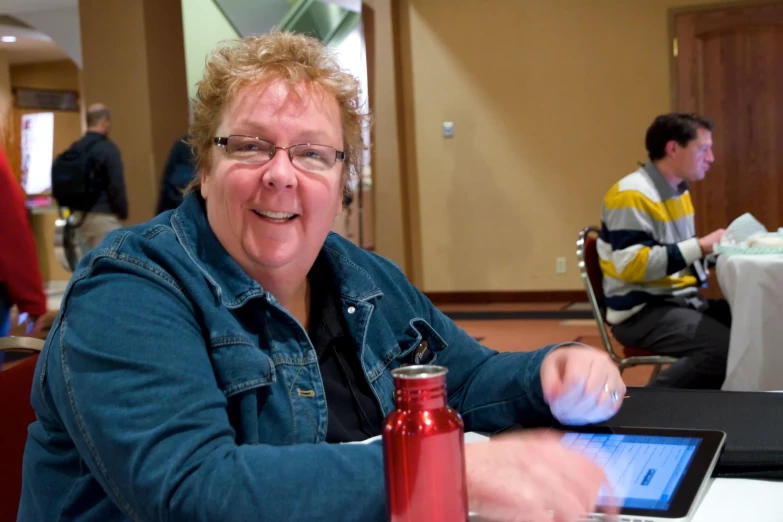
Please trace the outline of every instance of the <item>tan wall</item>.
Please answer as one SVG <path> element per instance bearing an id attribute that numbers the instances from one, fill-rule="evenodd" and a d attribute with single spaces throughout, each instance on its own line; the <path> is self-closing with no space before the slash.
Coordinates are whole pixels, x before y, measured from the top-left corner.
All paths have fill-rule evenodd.
<path id="1" fill-rule="evenodd" d="M 403 187 L 401 181 L 400 151 L 397 106 L 397 94 L 392 7 L 392 0 L 364 0 L 365 8 L 371 8 L 374 27 L 375 61 L 368 73 L 374 96 L 370 103 L 373 109 L 374 122 L 373 135 L 373 161 L 372 166 L 373 200 L 369 207 L 373 214 L 374 229 L 372 233 L 376 252 L 393 260 L 407 271 L 408 265 L 405 237 L 403 198 Z"/>
<path id="2" fill-rule="evenodd" d="M 79 0 L 83 53 L 84 97 L 87 104 L 100 102 L 108 105 L 112 112 L 111 138 L 117 145 L 122 156 L 129 207 L 129 223 L 137 223 L 150 218 L 154 207 L 152 199 L 156 180 L 152 142 L 150 135 L 149 86 L 145 47 L 144 12 L 142 2 L 102 2 Z"/>
<path id="3" fill-rule="evenodd" d="M 483 0 L 400 0 L 402 32 L 410 31 L 410 64 L 402 70 L 407 79 L 411 143 L 406 143 L 406 150 L 415 152 L 411 200 L 419 199 L 411 214 L 420 222 L 420 240 L 414 237 L 413 250 L 420 250 L 422 288 L 428 291 L 556 290 L 581 288 L 575 265 L 575 239 L 582 226 L 599 223 L 601 197 L 613 182 L 636 168 L 636 161 L 644 159 L 643 133 L 656 114 L 670 110 L 670 97 L 668 8 L 684 4 L 674 0 Z M 446 140 L 441 135 L 442 121 L 455 121 L 455 138 Z M 568 275 L 555 274 L 555 258 L 567 257 Z M 691 1 L 687 5 L 719 2 Z"/>
<path id="4" fill-rule="evenodd" d="M 80 91 L 80 72 L 77 66 L 70 60 L 61 61 L 11 66 L 11 83 L 13 88 L 25 87 L 38 89 Z M 25 110 L 14 108 L 12 141 L 13 145 L 9 151 L 9 159 L 16 174 L 20 174 L 21 159 L 20 155 L 21 133 L 21 117 L 26 114 L 41 112 L 54 112 L 54 135 L 53 152 L 57 154 L 69 147 L 71 143 L 79 138 L 83 131 L 83 120 L 80 112 Z"/>
<path id="5" fill-rule="evenodd" d="M 11 66 L 10 71 L 10 80 L 13 88 L 23 87 L 42 89 L 80 91 L 81 78 L 79 68 L 69 60 L 52 62 Z M 55 220 L 57 216 L 55 212 L 33 214 L 32 225 L 35 236 L 40 270 L 44 281 L 67 281 L 70 277 L 70 273 L 61 267 L 55 258 L 53 238 Z M 53 154 L 58 154 L 69 147 L 71 143 L 79 138 L 83 131 L 83 120 L 81 112 L 57 111 L 46 111 L 54 113 L 54 131 Z M 21 156 L 20 152 L 21 136 L 21 119 L 23 115 L 43 111 L 35 110 L 21 110 L 14 107 L 11 141 L 8 151 L 9 160 L 16 175 L 20 175 Z"/>
<path id="6" fill-rule="evenodd" d="M 13 115 L 12 106 L 12 88 L 10 78 L 10 69 L 7 52 L 0 51 L 0 144 L 6 152 L 6 154 L 11 145 Z"/>
<path id="7" fill-rule="evenodd" d="M 159 186 L 164 166 L 173 143 L 184 135 L 188 129 L 188 98 L 182 15 L 179 1 L 146 1 L 144 10 L 150 97 L 151 133 L 154 156 L 155 187 Z M 155 190 L 152 204 L 157 205 L 158 190 Z"/>
<path id="8" fill-rule="evenodd" d="M 128 224 L 143 222 L 153 217 L 158 195 L 161 171 L 171 145 L 186 132 L 188 120 L 187 88 L 181 23 L 182 15 L 179 2 L 151 0 L 126 1 L 80 0 L 79 7 L 82 45 L 84 99 L 89 104 L 100 102 L 107 104 L 112 110 L 112 136 L 122 155 L 129 206 Z"/>

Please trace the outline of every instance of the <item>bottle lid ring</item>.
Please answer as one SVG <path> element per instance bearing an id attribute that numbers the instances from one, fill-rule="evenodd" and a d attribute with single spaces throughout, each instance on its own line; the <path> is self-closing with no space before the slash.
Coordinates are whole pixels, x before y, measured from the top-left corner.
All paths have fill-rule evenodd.
<path id="1" fill-rule="evenodd" d="M 444 366 L 428 365 L 411 365 L 407 366 L 402 366 L 391 371 L 392 377 L 400 379 L 425 379 L 445 375 L 448 370 Z"/>

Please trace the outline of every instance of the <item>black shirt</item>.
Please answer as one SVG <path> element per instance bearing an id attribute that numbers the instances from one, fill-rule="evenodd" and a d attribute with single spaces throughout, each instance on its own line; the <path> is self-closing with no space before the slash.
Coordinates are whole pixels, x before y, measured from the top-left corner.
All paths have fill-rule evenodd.
<path id="1" fill-rule="evenodd" d="M 97 162 L 105 176 L 105 188 L 90 211 L 95 212 L 113 214 L 120 220 L 125 220 L 128 216 L 128 204 L 122 162 L 120 152 L 116 145 L 105 135 L 94 131 L 88 131 L 82 138 L 72 144 L 71 148 L 82 149 L 95 142 L 94 146 L 89 150 L 89 157 Z"/>
<path id="2" fill-rule="evenodd" d="M 348 333 L 344 320 L 341 301 L 331 279 L 331 274 L 320 257 L 308 276 L 310 281 L 310 320 L 309 335 L 317 354 L 327 402 L 328 420 L 326 442 L 333 443 L 360 441 L 381 434 L 383 419 L 382 412 L 360 364 L 358 347 Z"/>
<path id="3" fill-rule="evenodd" d="M 194 166 L 195 160 L 191 147 L 186 141 L 191 138 L 188 134 L 176 140 L 171 149 L 164 169 L 161 184 L 161 190 L 156 213 L 161 213 L 168 210 L 177 208 L 182 203 L 184 191 L 192 180 L 196 173 Z"/>

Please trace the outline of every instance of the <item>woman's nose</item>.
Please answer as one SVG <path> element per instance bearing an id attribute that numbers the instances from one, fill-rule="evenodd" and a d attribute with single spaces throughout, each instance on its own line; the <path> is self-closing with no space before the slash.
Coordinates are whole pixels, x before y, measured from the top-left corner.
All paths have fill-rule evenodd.
<path id="1" fill-rule="evenodd" d="M 289 188 L 293 188 L 297 186 L 297 172 L 291 161 L 287 151 L 278 149 L 270 161 L 264 166 L 265 170 L 262 176 L 262 181 L 265 187 L 278 189 Z"/>

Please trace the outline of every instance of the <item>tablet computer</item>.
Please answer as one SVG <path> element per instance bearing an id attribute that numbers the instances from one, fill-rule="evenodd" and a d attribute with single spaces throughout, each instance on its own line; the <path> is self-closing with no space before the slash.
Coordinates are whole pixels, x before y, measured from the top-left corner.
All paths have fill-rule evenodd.
<path id="1" fill-rule="evenodd" d="M 613 505 L 620 507 L 619 520 L 627 522 L 669 522 L 690 520 L 707 490 L 711 475 L 725 443 L 726 435 L 722 431 L 616 427 L 569 427 L 563 431 L 561 440 L 563 445 L 592 459 L 603 468 L 613 489 L 613 495 L 604 489 L 600 493 L 598 507 Z M 596 512 L 591 518 L 599 520 L 604 516 Z"/>

